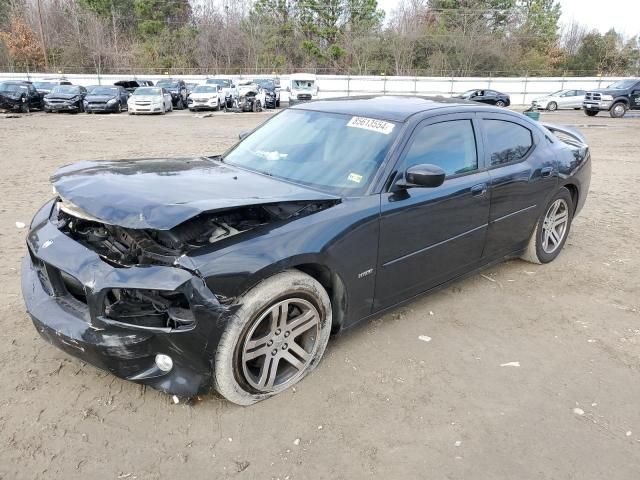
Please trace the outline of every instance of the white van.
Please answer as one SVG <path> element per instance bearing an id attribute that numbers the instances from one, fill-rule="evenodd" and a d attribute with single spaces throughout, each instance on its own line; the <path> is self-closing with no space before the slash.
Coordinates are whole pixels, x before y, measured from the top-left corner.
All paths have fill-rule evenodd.
<path id="1" fill-rule="evenodd" d="M 289 93 L 289 105 L 293 105 L 297 103 L 313 100 L 318 98 L 318 82 L 315 74 L 298 73 L 289 75 L 289 83 L 287 90 Z"/>

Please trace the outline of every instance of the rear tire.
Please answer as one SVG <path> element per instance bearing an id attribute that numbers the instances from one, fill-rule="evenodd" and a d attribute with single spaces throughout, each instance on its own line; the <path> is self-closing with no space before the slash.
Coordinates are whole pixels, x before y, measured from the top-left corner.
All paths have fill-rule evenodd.
<path id="1" fill-rule="evenodd" d="M 548 204 L 537 222 L 525 252 L 520 258 L 531 263 L 542 264 L 553 261 L 557 257 L 564 246 L 570 230 L 574 209 L 573 200 L 569 191 L 563 187 L 557 193 Z"/>
<path id="2" fill-rule="evenodd" d="M 263 281 L 243 295 L 237 302 L 240 307 L 230 319 L 221 338 L 215 355 L 214 384 L 217 392 L 231 402 L 241 405 L 249 405 L 276 395 L 299 382 L 316 367 L 323 355 L 329 339 L 332 318 L 330 301 L 327 293 L 319 282 L 298 270 L 289 270 L 277 274 Z"/>
<path id="3" fill-rule="evenodd" d="M 501 100 L 497 101 L 495 105 L 498 107 L 503 108 L 506 106 L 505 102 Z"/>

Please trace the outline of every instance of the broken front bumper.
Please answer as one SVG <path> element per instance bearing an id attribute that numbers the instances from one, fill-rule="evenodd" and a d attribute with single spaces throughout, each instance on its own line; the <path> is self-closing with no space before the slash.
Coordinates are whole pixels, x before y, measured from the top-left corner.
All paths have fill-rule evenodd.
<path id="1" fill-rule="evenodd" d="M 159 266 L 115 267 L 104 262 L 97 254 L 63 234 L 48 219 L 31 229 L 27 241 L 29 252 L 22 261 L 22 292 L 27 309 L 38 332 L 47 340 L 60 349 L 116 376 L 150 386 L 167 393 L 189 396 L 209 391 L 212 384 L 213 358 L 229 312 L 206 287 L 202 279 L 183 268 Z M 193 327 L 179 330 L 135 326 L 110 319 L 106 316 L 104 305 L 107 291 L 119 288 L 157 290 L 185 293 L 195 320 Z M 155 365 L 156 354 L 169 355 L 173 361 L 173 368 L 166 373 Z M 47 217 L 41 211 L 36 217 Z M 44 207 L 51 211 L 51 203 Z"/>

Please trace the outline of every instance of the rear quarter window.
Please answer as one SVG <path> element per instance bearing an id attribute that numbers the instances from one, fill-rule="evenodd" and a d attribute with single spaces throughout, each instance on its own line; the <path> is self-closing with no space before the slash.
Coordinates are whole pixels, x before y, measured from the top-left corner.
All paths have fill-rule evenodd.
<path id="1" fill-rule="evenodd" d="M 522 160 L 529 152 L 533 146 L 533 140 L 531 131 L 527 128 L 515 123 L 509 121 L 489 119 L 485 119 L 483 122 L 488 143 L 488 150 L 491 166 L 496 166 L 516 162 Z"/>

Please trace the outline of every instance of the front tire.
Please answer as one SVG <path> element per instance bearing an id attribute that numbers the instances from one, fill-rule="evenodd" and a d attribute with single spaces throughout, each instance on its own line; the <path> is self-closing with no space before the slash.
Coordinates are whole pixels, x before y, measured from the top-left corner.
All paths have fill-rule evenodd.
<path id="1" fill-rule="evenodd" d="M 241 405 L 249 405 L 273 396 L 296 384 L 316 367 L 323 355 L 330 335 L 332 318 L 330 298 L 320 283 L 311 277 L 297 270 L 289 270 L 277 274 L 263 281 L 242 296 L 237 302 L 241 306 L 229 321 L 218 345 L 215 357 L 214 384 L 217 392 L 231 402 Z"/>
<path id="2" fill-rule="evenodd" d="M 548 263 L 552 261 L 558 256 L 564 245 L 568 236 L 573 216 L 574 209 L 573 200 L 569 191 L 563 186 L 548 204 L 536 225 L 526 250 L 521 258 L 532 263 L 541 264 Z"/>
<path id="3" fill-rule="evenodd" d="M 614 118 L 622 118 L 626 114 L 627 108 L 626 104 L 622 102 L 616 102 L 611 108 L 609 112 L 611 117 Z"/>
<path id="4" fill-rule="evenodd" d="M 551 112 L 557 110 L 558 106 L 556 102 L 550 102 L 547 106 L 547 110 Z"/>
<path id="5" fill-rule="evenodd" d="M 598 110 L 584 110 L 585 114 L 588 116 L 592 117 L 596 116 L 599 112 Z"/>

